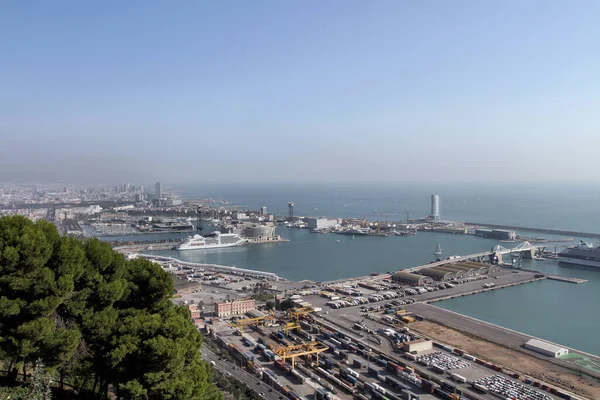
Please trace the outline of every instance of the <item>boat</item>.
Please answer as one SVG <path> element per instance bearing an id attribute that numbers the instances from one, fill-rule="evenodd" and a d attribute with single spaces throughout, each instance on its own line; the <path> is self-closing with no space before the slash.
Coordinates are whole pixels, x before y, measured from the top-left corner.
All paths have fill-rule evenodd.
<path id="1" fill-rule="evenodd" d="M 336 243 L 340 243 L 342 241 L 340 240 L 335 240 Z"/>
<path id="2" fill-rule="evenodd" d="M 580 241 L 579 245 L 569 247 L 559 253 L 557 258 L 560 263 L 568 264 L 581 265 L 600 268 L 600 246 L 595 247 L 591 244 L 581 241 Z"/>
<path id="3" fill-rule="evenodd" d="M 443 253 L 440 245 L 438 241 L 437 244 L 434 254 L 434 255 L 438 257 L 440 260 Z"/>
<path id="4" fill-rule="evenodd" d="M 187 250 L 205 250 L 230 247 L 239 246 L 247 242 L 247 239 L 243 238 L 237 234 L 233 233 L 226 233 L 214 232 L 205 236 L 197 234 L 191 237 L 189 237 L 178 245 L 177 245 L 175 249 L 180 251 Z"/>

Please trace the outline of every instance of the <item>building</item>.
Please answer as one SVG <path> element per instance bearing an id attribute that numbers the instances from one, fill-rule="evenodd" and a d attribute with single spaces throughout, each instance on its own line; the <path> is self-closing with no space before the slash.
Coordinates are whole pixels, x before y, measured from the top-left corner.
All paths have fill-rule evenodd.
<path id="1" fill-rule="evenodd" d="M 412 286 L 422 286 L 426 285 L 433 284 L 433 279 L 429 277 L 408 272 L 403 271 L 399 271 L 392 275 L 393 280 L 408 284 Z"/>
<path id="2" fill-rule="evenodd" d="M 470 266 L 464 265 L 462 264 L 464 263 L 453 263 L 455 264 L 450 264 L 444 265 L 444 267 L 450 270 L 452 270 L 456 272 L 456 277 L 457 279 L 466 277 L 470 277 L 474 276 L 478 274 L 479 268 L 474 268 Z"/>
<path id="3" fill-rule="evenodd" d="M 188 294 L 195 293 L 193 292 L 198 292 L 200 289 L 200 283 L 195 281 L 189 281 L 175 280 L 174 285 L 175 289 L 175 293 L 179 295 Z"/>
<path id="4" fill-rule="evenodd" d="M 200 317 L 201 312 L 196 304 L 190 304 L 188 307 L 191 315 L 191 319 L 194 320 L 199 319 Z"/>
<path id="5" fill-rule="evenodd" d="M 492 231 L 491 229 L 477 228 L 474 233 L 476 235 L 474 236 L 479 236 L 488 238 L 492 236 Z"/>
<path id="6" fill-rule="evenodd" d="M 244 300 L 237 300 L 222 302 L 215 303 L 215 312 L 216 316 L 221 317 L 244 314 L 251 310 L 255 309 L 256 304 L 255 300 L 251 299 L 246 299 Z"/>
<path id="7" fill-rule="evenodd" d="M 268 214 L 267 209 L 267 208 L 268 207 L 265 206 L 261 207 L 260 211 L 260 215 L 262 216 L 266 216 Z"/>
<path id="8" fill-rule="evenodd" d="M 491 232 L 491 238 L 492 238 L 500 240 L 515 240 L 517 239 L 517 235 L 515 231 L 512 230 L 494 229 Z"/>
<path id="9" fill-rule="evenodd" d="M 431 198 L 431 216 L 435 222 L 440 220 L 440 199 L 439 195 L 432 195 Z"/>
<path id="10" fill-rule="evenodd" d="M 275 224 L 253 224 L 251 225 L 243 225 L 233 232 L 240 234 L 244 237 L 249 238 L 262 238 L 273 237 L 275 234 Z"/>
<path id="11" fill-rule="evenodd" d="M 557 346 L 553 344 L 549 343 L 536 339 L 531 339 L 523 345 L 524 347 L 535 352 L 551 357 L 557 358 L 568 354 L 568 349 Z"/>
<path id="12" fill-rule="evenodd" d="M 317 230 L 318 229 L 323 229 L 332 228 L 336 226 L 338 226 L 338 220 L 334 218 L 322 218 L 318 217 L 316 218 L 308 218 L 307 221 L 309 229 Z"/>
<path id="13" fill-rule="evenodd" d="M 162 186 L 161 182 L 156 182 L 155 187 L 155 199 L 159 200 L 163 198 Z"/>
<path id="14" fill-rule="evenodd" d="M 291 221 L 293 220 L 294 216 L 294 204 L 293 202 L 289 202 L 288 205 L 288 220 Z"/>
<path id="15" fill-rule="evenodd" d="M 427 276 L 437 281 L 450 281 L 455 278 L 455 273 L 452 271 L 437 268 L 426 268 L 419 271 L 421 275 Z"/>
<path id="16" fill-rule="evenodd" d="M 433 346 L 433 342 L 430 340 L 417 340 L 413 341 L 404 343 L 402 347 L 404 352 L 413 353 L 423 352 L 424 351 L 431 350 Z"/>

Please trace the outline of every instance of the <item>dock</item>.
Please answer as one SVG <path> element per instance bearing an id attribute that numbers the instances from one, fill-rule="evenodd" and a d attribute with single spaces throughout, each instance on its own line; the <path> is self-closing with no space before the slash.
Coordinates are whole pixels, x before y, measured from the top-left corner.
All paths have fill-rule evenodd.
<path id="1" fill-rule="evenodd" d="M 586 283 L 588 281 L 585 279 L 576 278 L 572 277 L 568 277 L 557 275 L 547 275 L 546 278 L 550 280 L 554 280 L 559 281 L 571 283 L 578 284 Z"/>

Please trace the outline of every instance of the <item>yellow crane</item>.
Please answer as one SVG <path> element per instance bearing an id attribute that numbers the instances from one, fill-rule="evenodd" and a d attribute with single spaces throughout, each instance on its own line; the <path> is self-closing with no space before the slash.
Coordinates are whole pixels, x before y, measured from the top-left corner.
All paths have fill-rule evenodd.
<path id="1" fill-rule="evenodd" d="M 244 334 L 243 333 L 243 328 L 246 326 L 259 325 L 264 323 L 267 321 L 274 320 L 275 316 L 272 310 L 270 310 L 270 313 L 262 317 L 244 319 L 233 322 L 228 322 L 228 325 L 233 328 L 239 328 L 240 335 Z"/>
<path id="2" fill-rule="evenodd" d="M 289 332 L 294 330 L 295 329 L 301 329 L 301 326 L 295 322 L 289 322 L 291 323 L 287 323 L 283 328 L 285 335 L 288 336 Z"/>
<path id="3" fill-rule="evenodd" d="M 295 309 L 288 311 L 288 317 L 295 320 L 297 324 L 301 316 L 314 312 L 314 309 L 313 309 L 309 307 L 303 307 L 301 308 Z"/>
<path id="4" fill-rule="evenodd" d="M 292 369 L 296 368 L 295 367 L 295 357 L 308 356 L 314 354 L 316 355 L 316 362 L 318 366 L 318 354 L 327 350 L 329 347 L 319 342 L 308 342 L 302 344 L 283 347 L 277 348 L 273 350 L 276 354 L 280 356 L 284 361 L 289 358 L 291 358 Z"/>

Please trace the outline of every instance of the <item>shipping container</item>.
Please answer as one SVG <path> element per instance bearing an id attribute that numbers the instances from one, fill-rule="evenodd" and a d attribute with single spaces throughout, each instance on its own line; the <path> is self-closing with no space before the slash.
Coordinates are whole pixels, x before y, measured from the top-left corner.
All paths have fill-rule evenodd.
<path id="1" fill-rule="evenodd" d="M 376 362 L 379 365 L 383 367 L 386 367 L 388 363 L 387 360 L 380 358 L 381 359 L 377 359 Z"/>
<path id="2" fill-rule="evenodd" d="M 376 378 L 377 378 L 379 373 L 378 370 L 374 369 L 373 367 L 369 367 L 368 370 L 368 375 L 372 376 Z"/>
<path id="3" fill-rule="evenodd" d="M 456 382 L 465 383 L 467 382 L 467 379 L 464 377 L 456 373 L 451 375 L 452 379 L 456 381 Z"/>
<path id="4" fill-rule="evenodd" d="M 401 391 L 400 398 L 404 400 L 419 400 L 419 396 L 416 394 L 406 389 Z"/>

